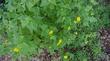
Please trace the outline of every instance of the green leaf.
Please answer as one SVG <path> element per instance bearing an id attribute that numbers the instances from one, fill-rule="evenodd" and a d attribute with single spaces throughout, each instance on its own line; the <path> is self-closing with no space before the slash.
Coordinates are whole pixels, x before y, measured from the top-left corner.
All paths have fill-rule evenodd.
<path id="1" fill-rule="evenodd" d="M 26 0 L 26 3 L 25 1 L 27 8 L 28 6 L 28 8 L 30 11 L 32 7 L 40 1 L 38 0 Z"/>
<path id="2" fill-rule="evenodd" d="M 45 7 L 49 4 L 48 0 L 41 0 L 41 5 L 39 6 L 44 7 Z"/>

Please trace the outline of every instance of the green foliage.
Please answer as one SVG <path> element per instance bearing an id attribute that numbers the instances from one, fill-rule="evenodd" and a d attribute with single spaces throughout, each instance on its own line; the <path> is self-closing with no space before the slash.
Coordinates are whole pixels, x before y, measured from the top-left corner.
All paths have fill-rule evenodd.
<path id="1" fill-rule="evenodd" d="M 1 8 L 0 13 L 0 17 L 2 17 L 2 19 L 0 21 L 0 33 L 2 37 L 5 32 L 6 32 L 7 38 L 6 36 L 3 40 L 2 38 L 0 39 L 4 42 L 0 44 L 0 49 L 2 49 L 0 52 L 0 54 L 5 54 L 10 53 L 14 55 L 12 56 L 19 55 L 31 55 L 39 52 L 42 48 L 46 48 L 47 49 L 52 53 L 55 51 L 53 50 L 58 50 L 62 56 L 63 58 L 64 54 L 67 54 L 69 56 L 68 60 L 71 59 L 74 61 L 88 61 L 88 60 L 92 55 L 94 58 L 95 59 L 100 52 L 99 42 L 97 38 L 97 31 L 102 24 L 104 22 L 103 20 L 98 17 L 100 17 L 99 15 L 103 12 L 103 8 L 94 0 L 6 0 L 5 9 L 7 10 L 3 11 Z M 69 49 L 74 48 L 78 49 L 74 52 L 74 50 L 71 50 L 64 52 L 64 47 L 66 47 Z M 14 50 L 12 49 L 16 48 L 19 49 L 14 51 Z M 88 49 L 92 52 L 90 53 L 89 51 L 88 53 Z M 107 14 L 106 12 L 104 15 Z M 88 48 L 85 47 L 86 45 Z"/>

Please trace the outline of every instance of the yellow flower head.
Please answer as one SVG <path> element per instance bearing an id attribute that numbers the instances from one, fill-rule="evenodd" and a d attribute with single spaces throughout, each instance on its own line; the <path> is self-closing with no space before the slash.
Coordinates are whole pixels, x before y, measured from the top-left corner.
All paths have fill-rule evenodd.
<path id="1" fill-rule="evenodd" d="M 59 39 L 57 45 L 58 46 L 62 43 L 62 39 Z"/>
<path id="2" fill-rule="evenodd" d="M 64 59 L 68 59 L 68 56 L 66 55 L 65 54 Z"/>
<path id="3" fill-rule="evenodd" d="M 50 37 L 53 33 L 52 29 L 51 31 L 48 32 L 50 33 L 48 33 Z"/>
<path id="4" fill-rule="evenodd" d="M 79 16 L 78 16 L 74 22 L 75 23 L 79 23 L 81 19 Z"/>
<path id="5" fill-rule="evenodd" d="M 18 48 L 14 48 L 13 51 L 17 53 L 21 50 Z"/>
<path id="6" fill-rule="evenodd" d="M 71 30 L 71 28 L 72 27 L 68 26 L 68 30 Z"/>
<path id="7" fill-rule="evenodd" d="M 77 22 L 80 22 L 81 19 L 78 15 L 77 20 Z"/>

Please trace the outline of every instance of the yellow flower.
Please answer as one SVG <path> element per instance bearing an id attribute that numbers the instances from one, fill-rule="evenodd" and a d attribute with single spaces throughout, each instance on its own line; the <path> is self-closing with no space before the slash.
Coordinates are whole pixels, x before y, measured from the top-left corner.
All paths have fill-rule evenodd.
<path id="1" fill-rule="evenodd" d="M 57 44 L 58 47 L 62 42 L 62 39 L 59 39 L 58 43 Z"/>
<path id="2" fill-rule="evenodd" d="M 81 19 L 78 15 L 77 20 L 77 22 L 80 22 Z"/>
<path id="3" fill-rule="evenodd" d="M 68 30 L 71 30 L 71 27 L 69 25 Z"/>
<path id="4" fill-rule="evenodd" d="M 74 22 L 75 23 L 79 23 L 81 19 L 79 16 L 78 16 Z"/>
<path id="5" fill-rule="evenodd" d="M 52 29 L 51 31 L 48 32 L 50 33 L 48 33 L 50 37 L 53 33 Z"/>
<path id="6" fill-rule="evenodd" d="M 68 56 L 66 55 L 65 54 L 64 59 L 68 59 Z"/>
<path id="7" fill-rule="evenodd" d="M 21 50 L 18 48 L 14 48 L 13 51 L 17 53 Z"/>

